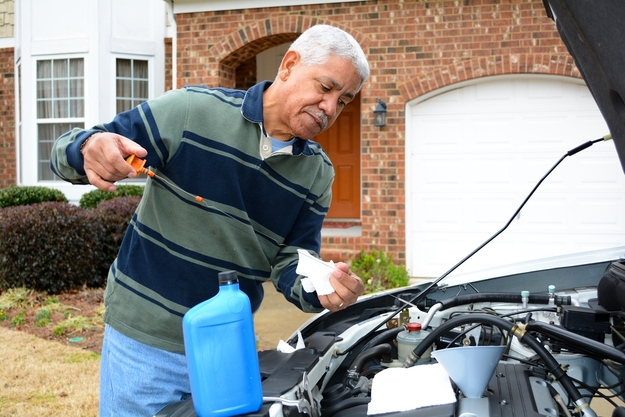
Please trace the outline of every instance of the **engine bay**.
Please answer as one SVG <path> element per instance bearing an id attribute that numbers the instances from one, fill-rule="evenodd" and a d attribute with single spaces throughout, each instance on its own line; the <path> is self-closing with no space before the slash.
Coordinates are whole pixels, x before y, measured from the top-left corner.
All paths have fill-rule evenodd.
<path id="1" fill-rule="evenodd" d="M 382 414 L 392 416 L 590 416 L 603 415 L 592 408 L 600 398 L 617 417 L 623 410 L 623 376 L 625 332 L 622 325 L 622 312 L 609 311 L 601 306 L 597 289 L 624 265 L 618 258 L 599 262 L 552 268 L 474 281 L 468 284 L 438 286 L 427 282 L 366 297 L 341 312 L 320 314 L 304 325 L 287 343 L 294 350 L 287 352 L 276 349 L 259 352 L 264 402 L 262 408 L 249 416 L 283 416 L 344 417 Z M 453 398 L 445 403 L 422 406 L 401 406 L 397 409 L 397 403 L 421 404 L 442 389 L 417 373 L 397 380 L 397 387 L 385 380 L 385 392 L 377 391 L 375 380 L 389 370 L 429 369 L 441 362 L 434 356 L 443 351 L 456 352 L 448 364 L 443 363 Z M 191 399 L 164 409 L 158 416 L 195 416 Z M 472 348 L 499 347 L 495 357 L 473 355 Z M 386 400 L 387 410 L 372 409 L 372 400 Z"/>

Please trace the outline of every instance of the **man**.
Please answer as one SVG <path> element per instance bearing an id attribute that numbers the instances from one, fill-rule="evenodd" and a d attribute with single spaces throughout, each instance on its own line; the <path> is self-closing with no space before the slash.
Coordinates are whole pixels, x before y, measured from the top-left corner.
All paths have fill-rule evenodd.
<path id="1" fill-rule="evenodd" d="M 189 87 L 171 92 L 116 116 L 112 122 L 86 130 L 76 129 L 60 137 L 52 148 L 51 167 L 58 176 L 73 183 L 90 183 L 103 190 L 115 190 L 114 182 L 137 174 L 125 160 L 131 154 L 144 158 L 156 176 L 148 180 L 141 203 L 132 219 L 116 260 L 111 266 L 105 295 L 106 325 L 102 356 L 100 392 L 100 416 L 152 415 L 170 403 L 184 397 L 190 391 L 184 353 L 181 320 L 186 310 L 216 294 L 218 287 L 217 273 L 234 269 L 239 275 L 241 289 L 249 295 L 253 311 L 258 308 L 263 297 L 262 283 L 270 278 L 284 297 L 304 311 L 315 312 L 325 308 L 335 312 L 356 301 L 364 289 L 361 279 L 350 273 L 347 265 L 339 262 L 330 280 L 334 292 L 322 296 L 304 291 L 296 271 L 299 247 L 319 256 L 320 231 L 331 200 L 331 188 L 334 172 L 331 163 L 319 145 L 308 140 L 331 126 L 345 106 L 357 95 L 370 70 L 362 49 L 350 35 L 334 27 L 319 24 L 304 32 L 285 54 L 274 82 L 262 82 L 246 92 L 219 88 Z"/>

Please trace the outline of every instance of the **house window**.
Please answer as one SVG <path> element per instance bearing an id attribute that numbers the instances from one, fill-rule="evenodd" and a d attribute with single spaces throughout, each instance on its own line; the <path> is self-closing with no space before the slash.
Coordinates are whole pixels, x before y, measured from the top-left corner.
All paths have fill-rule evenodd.
<path id="1" fill-rule="evenodd" d="M 131 109 L 148 99 L 148 89 L 149 85 L 148 74 L 148 61 L 144 60 L 128 59 L 122 59 L 118 58 L 116 61 L 116 109 L 118 113 Z"/>
<path id="2" fill-rule="evenodd" d="M 50 153 L 54 142 L 60 135 L 75 127 L 84 128 L 84 60 L 80 57 L 70 59 L 61 59 L 41 60 L 37 61 L 37 101 L 38 177 L 39 181 L 53 180 L 57 179 L 49 168 Z"/>

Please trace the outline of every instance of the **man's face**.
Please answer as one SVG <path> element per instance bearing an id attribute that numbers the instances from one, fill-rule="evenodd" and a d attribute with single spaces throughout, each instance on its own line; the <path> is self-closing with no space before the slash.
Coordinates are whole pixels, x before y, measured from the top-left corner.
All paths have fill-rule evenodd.
<path id="1" fill-rule="evenodd" d="M 280 79 L 284 82 L 283 97 L 284 102 L 282 119 L 287 125 L 292 135 L 307 139 L 314 137 L 331 126 L 345 106 L 354 98 L 360 87 L 361 79 L 352 63 L 347 60 L 331 55 L 323 65 L 313 66 L 302 65 L 297 54 L 290 50 L 291 57 L 286 56 L 280 75 Z"/>

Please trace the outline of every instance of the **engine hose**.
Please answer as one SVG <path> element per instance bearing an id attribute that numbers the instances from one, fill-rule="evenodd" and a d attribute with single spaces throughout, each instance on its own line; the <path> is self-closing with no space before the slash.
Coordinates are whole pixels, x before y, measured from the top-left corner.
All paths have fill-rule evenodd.
<path id="1" fill-rule="evenodd" d="M 571 344 L 591 354 L 604 358 L 609 359 L 621 364 L 625 364 L 625 353 L 613 347 L 588 338 L 582 337 L 562 327 L 547 324 L 542 322 L 535 321 L 527 324 L 526 331 L 535 331 L 547 336 L 551 336 L 563 341 Z"/>
<path id="2" fill-rule="evenodd" d="M 384 331 L 374 337 L 368 342 L 363 346 L 362 351 L 363 352 L 374 346 L 375 346 L 383 342 L 387 342 L 391 340 L 395 339 L 398 334 L 403 331 L 406 330 L 406 326 L 401 326 L 396 328 L 390 329 Z"/>
<path id="3" fill-rule="evenodd" d="M 492 324 L 508 332 L 509 332 L 513 325 L 512 323 L 499 317 L 483 313 L 476 313 L 468 315 L 460 315 L 446 321 L 439 326 L 433 329 L 415 348 L 406 358 L 403 365 L 405 368 L 413 366 L 425 351 L 433 344 L 444 334 L 448 331 L 463 324 L 476 323 L 487 323 Z"/>
<path id="4" fill-rule="evenodd" d="M 540 358 L 545 364 L 547 368 L 561 384 L 571 399 L 583 410 L 585 415 L 591 416 L 595 413 L 590 410 L 582 396 L 570 378 L 544 346 L 528 332 L 524 332 L 520 338 L 517 332 L 512 330 L 518 329 L 516 325 L 500 317 L 489 314 L 476 313 L 476 314 L 461 315 L 450 319 L 431 331 L 413 351 L 408 356 L 404 361 L 403 368 L 411 367 L 432 344 L 441 336 L 448 331 L 456 327 L 467 324 L 479 323 L 492 325 L 506 331 L 508 334 L 513 334 L 532 349 Z"/>
<path id="5" fill-rule="evenodd" d="M 358 381 L 359 380 L 361 371 L 364 365 L 373 358 L 377 357 L 385 353 L 389 353 L 392 349 L 390 344 L 386 343 L 387 344 L 381 344 L 365 351 L 359 354 L 353 362 L 351 366 L 348 370 L 345 382 L 345 385 L 350 388 L 354 388 Z"/>
<path id="6" fill-rule="evenodd" d="M 343 410 L 365 404 L 367 404 L 371 401 L 371 397 L 354 397 L 335 403 L 321 411 L 324 417 L 330 417 L 334 415 Z"/>
<path id="7" fill-rule="evenodd" d="M 596 415 L 589 407 L 586 401 L 566 372 L 557 361 L 542 344 L 540 341 L 533 337 L 527 330 L 519 339 L 521 342 L 529 346 L 541 359 L 545 364 L 546 368 L 562 386 L 574 403 L 578 405 L 583 414 L 583 415 L 596 417 Z"/>
<path id="8" fill-rule="evenodd" d="M 461 305 L 480 302 L 494 302 L 517 303 L 522 303 L 522 297 L 520 293 L 478 293 L 474 294 L 464 295 L 438 301 L 442 306 L 441 310 L 442 310 Z M 528 301 L 531 304 L 543 304 L 547 305 L 551 297 L 547 294 L 530 294 Z M 571 305 L 571 296 L 560 296 L 556 295 L 554 301 L 554 305 Z"/>

